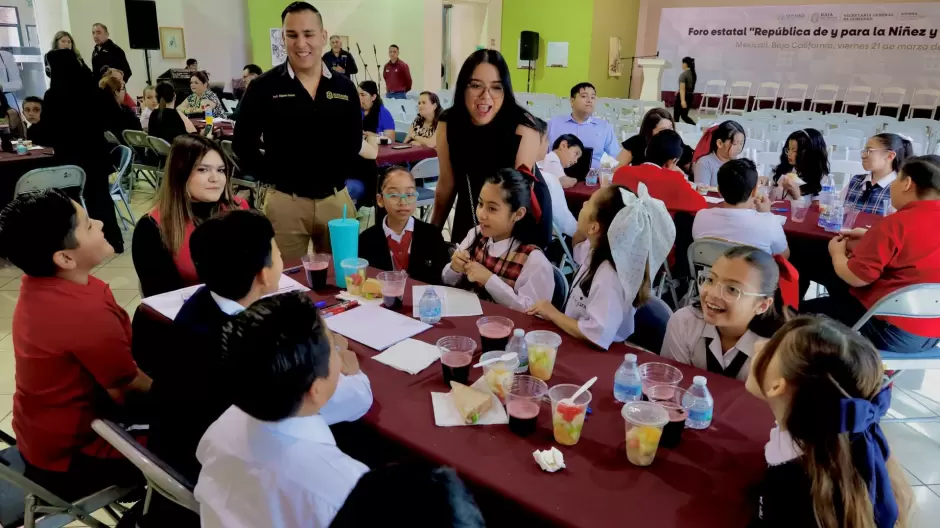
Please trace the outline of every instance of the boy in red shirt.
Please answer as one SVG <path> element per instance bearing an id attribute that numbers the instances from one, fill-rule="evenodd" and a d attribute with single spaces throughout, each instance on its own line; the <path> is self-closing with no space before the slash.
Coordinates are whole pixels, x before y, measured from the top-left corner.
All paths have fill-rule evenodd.
<path id="1" fill-rule="evenodd" d="M 678 162 L 683 152 L 684 144 L 680 136 L 674 130 L 663 130 L 650 139 L 646 152 L 646 162 L 640 165 L 622 167 L 614 174 L 613 184 L 624 186 L 636 194 L 640 181 L 646 185 L 651 196 L 664 202 L 670 213 L 682 212 L 695 213 L 708 205 L 705 199 L 692 188 L 685 175 L 678 166 Z"/>
<path id="2" fill-rule="evenodd" d="M 892 205 L 898 211 L 876 223 L 870 230 L 857 229 L 831 240 L 829 248 L 834 270 L 843 283 L 826 284 L 830 296 L 803 303 L 803 311 L 826 314 L 851 326 L 876 302 L 887 295 L 907 286 L 929 283 L 940 283 L 940 231 L 935 228 L 940 222 L 940 156 L 928 155 L 908 159 L 890 189 Z M 940 318 L 874 317 L 859 330 L 880 350 L 903 353 L 914 353 L 933 349 L 940 341 Z"/>
<path id="3" fill-rule="evenodd" d="M 152 380 L 138 369 L 131 355 L 131 323 L 125 311 L 117 304 L 107 284 L 90 275 L 92 269 L 114 253 L 102 232 L 102 222 L 89 218 L 83 208 L 58 189 L 16 197 L 0 213 L 0 254 L 24 272 L 13 320 L 12 335 L 16 365 L 16 391 L 14 396 L 13 425 L 20 451 L 26 463 L 26 476 L 69 501 L 117 484 L 128 485 L 142 480 L 139 471 L 91 430 L 91 422 L 131 392 L 147 392 Z"/>

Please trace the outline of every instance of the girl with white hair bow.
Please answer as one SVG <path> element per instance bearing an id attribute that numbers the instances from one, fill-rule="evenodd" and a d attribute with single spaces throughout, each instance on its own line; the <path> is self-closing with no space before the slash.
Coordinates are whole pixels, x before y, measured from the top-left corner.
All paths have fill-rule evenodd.
<path id="1" fill-rule="evenodd" d="M 580 264 L 562 313 L 549 302 L 541 301 L 528 310 L 529 314 L 538 315 L 551 321 L 567 333 L 577 338 L 590 341 L 606 351 L 613 342 L 623 342 L 634 332 L 634 312 L 651 296 L 651 281 L 664 262 L 675 241 L 675 226 L 663 202 L 650 196 L 645 185 L 641 183 L 636 196 L 625 188 L 613 185 L 599 190 L 592 195 L 579 214 L 576 240 L 585 239 L 574 249 L 575 260 Z"/>

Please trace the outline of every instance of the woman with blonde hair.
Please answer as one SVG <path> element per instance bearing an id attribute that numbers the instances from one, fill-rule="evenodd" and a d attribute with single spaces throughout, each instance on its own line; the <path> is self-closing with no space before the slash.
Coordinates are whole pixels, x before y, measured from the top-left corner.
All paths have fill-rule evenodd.
<path id="1" fill-rule="evenodd" d="M 114 77 L 109 76 L 99 80 L 99 86 L 107 95 L 102 119 L 105 123 L 106 129 L 115 135 L 120 141 L 123 137 L 124 130 L 142 130 L 142 126 L 134 111 L 122 103 L 126 95 L 126 86 L 124 82 Z"/>
<path id="2" fill-rule="evenodd" d="M 69 49 L 73 51 L 79 62 L 83 67 L 88 68 L 81 56 L 80 52 L 74 44 L 74 40 L 70 33 L 66 31 L 59 31 L 55 33 L 50 50 L 65 49 Z M 51 77 L 51 72 L 48 59 L 48 52 L 44 58 L 44 66 L 46 75 Z"/>
<path id="3" fill-rule="evenodd" d="M 197 134 L 176 137 L 167 160 L 165 173 L 160 187 L 156 206 L 138 221 L 133 238 L 133 261 L 140 283 L 143 296 L 150 296 L 197 284 L 199 280 L 190 254 L 189 239 L 196 226 L 208 219 L 228 210 L 249 208 L 247 203 L 234 195 L 231 182 L 232 167 L 218 143 Z"/>

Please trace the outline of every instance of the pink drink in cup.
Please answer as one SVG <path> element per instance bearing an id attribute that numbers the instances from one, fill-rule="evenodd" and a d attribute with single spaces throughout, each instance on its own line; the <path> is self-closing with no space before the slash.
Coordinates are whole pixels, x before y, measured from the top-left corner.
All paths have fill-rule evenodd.
<path id="1" fill-rule="evenodd" d="M 679 445 L 688 415 L 689 406 L 684 403 L 687 391 L 671 385 L 654 385 L 648 388 L 648 396 L 650 401 L 660 404 L 667 411 L 669 418 L 663 429 L 660 445 L 667 448 L 674 448 Z"/>
<path id="2" fill-rule="evenodd" d="M 448 386 L 452 380 L 466 385 L 469 381 L 469 374 L 474 353 L 476 349 L 476 342 L 469 338 L 460 336 L 450 336 L 439 339 L 436 344 L 441 354 L 442 371 L 444 384 Z"/>
<path id="3" fill-rule="evenodd" d="M 514 321 L 505 317 L 495 316 L 478 318 L 477 325 L 481 339 L 482 352 L 497 351 L 504 351 L 506 348 L 514 327 Z"/>
<path id="4" fill-rule="evenodd" d="M 309 288 L 315 291 L 325 289 L 328 271 L 331 258 L 331 254 L 309 254 L 301 257 L 301 261 L 305 272 Z"/>
<path id="5" fill-rule="evenodd" d="M 682 373 L 677 368 L 665 363 L 655 362 L 641 364 L 639 368 L 644 399 L 649 400 L 648 392 L 650 387 L 656 385 L 668 385 L 676 387 L 683 377 Z"/>
<path id="6" fill-rule="evenodd" d="M 548 386 L 542 381 L 529 375 L 519 375 L 514 378 L 511 390 L 507 396 L 507 402 L 506 409 L 509 416 L 509 427 L 511 431 L 520 436 L 526 436 L 535 432 L 541 402 L 544 396 L 548 391 Z"/>
<path id="7" fill-rule="evenodd" d="M 798 200 L 791 200 L 790 204 L 791 212 L 791 220 L 798 223 L 804 222 L 810 206 L 810 202 L 806 196 Z"/>
<path id="8" fill-rule="evenodd" d="M 383 304 L 386 308 L 393 309 L 397 309 L 401 307 L 403 300 L 407 278 L 407 272 L 403 271 L 393 271 L 391 272 L 382 272 L 377 275 L 377 279 L 381 284 L 383 299 Z"/>

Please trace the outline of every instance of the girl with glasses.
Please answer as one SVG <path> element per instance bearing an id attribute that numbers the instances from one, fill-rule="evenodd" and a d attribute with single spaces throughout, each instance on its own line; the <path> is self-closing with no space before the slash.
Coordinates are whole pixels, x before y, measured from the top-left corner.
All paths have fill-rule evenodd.
<path id="1" fill-rule="evenodd" d="M 829 173 L 828 149 L 821 133 L 814 129 L 802 129 L 794 132 L 788 136 L 780 157 L 780 163 L 774 170 L 773 182 L 777 185 L 772 196 L 776 200 L 788 195 L 794 199 L 799 199 L 804 195 L 816 195 L 822 190 L 822 178 Z M 790 174 L 794 174 L 805 183 L 799 184 Z"/>
<path id="2" fill-rule="evenodd" d="M 893 212 L 890 202 L 890 190 L 904 161 L 913 155 L 913 146 L 909 139 L 893 133 L 881 133 L 870 138 L 861 152 L 862 167 L 869 173 L 853 176 L 843 190 L 843 199 L 846 205 L 854 205 L 859 211 L 882 215 Z"/>
<path id="3" fill-rule="evenodd" d="M 376 200 L 377 206 L 385 211 L 385 217 L 362 233 L 359 240 L 360 256 L 368 261 L 375 268 L 386 271 L 407 271 L 409 277 L 430 284 L 441 284 L 441 272 L 450 260 L 448 246 L 444 241 L 440 229 L 414 217 L 418 193 L 414 176 L 407 170 L 398 166 L 392 166 L 379 173 Z"/>
<path id="4" fill-rule="evenodd" d="M 697 304 L 680 309 L 669 319 L 661 356 L 743 381 L 747 378 L 756 343 L 762 338 L 770 338 L 789 316 L 779 290 L 779 269 L 777 263 L 769 254 L 749 246 L 738 246 L 730 249 L 717 259 L 710 270 L 703 270 L 698 277 L 700 300 Z"/>

